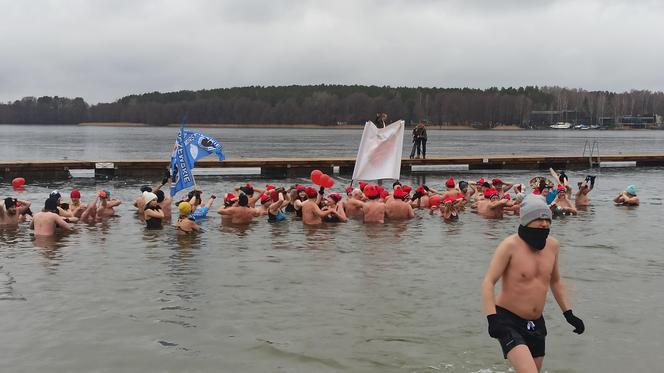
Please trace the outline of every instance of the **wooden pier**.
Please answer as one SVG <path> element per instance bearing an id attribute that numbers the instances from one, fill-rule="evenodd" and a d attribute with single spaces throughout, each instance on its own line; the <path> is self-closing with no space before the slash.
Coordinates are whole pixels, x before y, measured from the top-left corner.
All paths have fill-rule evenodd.
<path id="1" fill-rule="evenodd" d="M 109 160 L 91 161 L 64 160 L 60 161 L 0 161 L 0 177 L 4 182 L 15 177 L 22 177 L 32 179 L 62 179 L 71 178 L 69 170 L 93 170 L 97 178 L 150 177 L 161 176 L 170 164 L 170 160 L 123 160 L 117 161 Z M 501 169 L 545 170 L 551 167 L 558 169 L 584 169 L 599 166 L 597 157 L 570 155 L 532 155 L 527 156 L 507 155 L 497 155 L 495 156 L 449 157 L 433 157 L 425 159 L 402 159 L 402 173 L 407 174 L 411 172 L 413 166 L 430 166 L 467 165 L 471 170 L 486 169 L 496 170 Z M 345 175 L 352 174 L 356 157 L 339 157 L 337 158 L 251 158 L 229 159 L 224 161 L 210 160 L 202 160 L 196 163 L 196 168 L 260 168 L 262 176 L 274 178 L 284 177 L 305 176 L 315 169 L 331 174 L 334 167 L 339 167 L 339 173 Z M 601 155 L 601 162 L 634 162 L 637 167 L 664 166 L 664 153 Z"/>

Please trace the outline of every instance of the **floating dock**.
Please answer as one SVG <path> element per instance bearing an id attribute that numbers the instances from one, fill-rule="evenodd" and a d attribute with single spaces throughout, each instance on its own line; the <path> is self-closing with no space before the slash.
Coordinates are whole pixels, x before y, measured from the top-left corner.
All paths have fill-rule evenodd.
<path id="1" fill-rule="evenodd" d="M 125 160 L 115 161 L 111 160 L 89 161 L 63 160 L 61 161 L 28 161 L 0 162 L 0 178 L 6 181 L 16 177 L 23 177 L 33 179 L 65 179 L 71 177 L 70 170 L 93 170 L 96 178 L 149 177 L 161 176 L 170 164 L 170 160 Z M 457 157 L 433 157 L 425 159 L 402 159 L 402 173 L 407 174 L 413 170 L 413 166 L 440 166 L 465 165 L 472 170 L 498 170 L 502 169 L 545 170 L 551 167 L 555 169 L 585 169 L 600 166 L 599 157 L 552 155 L 534 155 L 530 156 L 504 155 Z M 341 175 L 352 175 L 356 157 L 339 157 L 337 158 L 251 158 L 229 159 L 224 161 L 212 160 L 202 160 L 196 163 L 196 168 L 260 168 L 260 175 L 272 178 L 305 176 L 315 169 L 331 174 L 336 167 Z M 664 166 L 664 153 L 601 155 L 601 164 L 613 162 L 631 163 L 638 167 L 651 167 Z"/>

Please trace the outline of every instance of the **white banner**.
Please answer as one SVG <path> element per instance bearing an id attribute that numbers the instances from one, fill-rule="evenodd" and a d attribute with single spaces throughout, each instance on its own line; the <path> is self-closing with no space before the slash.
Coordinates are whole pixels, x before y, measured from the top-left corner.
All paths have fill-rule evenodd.
<path id="1" fill-rule="evenodd" d="M 356 160 L 353 175 L 353 180 L 399 179 L 400 175 L 404 131 L 405 123 L 402 119 L 391 124 L 383 128 L 377 128 L 375 124 L 370 121 L 366 122 Z"/>

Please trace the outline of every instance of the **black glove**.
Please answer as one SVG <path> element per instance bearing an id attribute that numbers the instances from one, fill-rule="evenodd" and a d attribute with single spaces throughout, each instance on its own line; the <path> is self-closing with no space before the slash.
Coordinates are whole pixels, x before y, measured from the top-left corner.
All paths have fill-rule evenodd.
<path id="1" fill-rule="evenodd" d="M 596 176 L 589 175 L 588 177 L 590 181 L 590 185 L 592 189 L 594 186 Z"/>
<path id="2" fill-rule="evenodd" d="M 498 318 L 497 314 L 487 315 L 488 327 L 488 331 L 489 335 L 493 338 L 501 338 L 509 333 L 508 329 L 504 327 Z"/>
<path id="3" fill-rule="evenodd" d="M 322 196 L 323 194 L 324 196 L 324 193 L 325 187 L 321 186 L 318 193 Z"/>
<path id="4" fill-rule="evenodd" d="M 162 185 L 163 185 L 167 184 L 169 179 L 170 179 L 171 175 L 170 176 L 170 171 L 169 169 L 165 169 L 164 177 L 163 177 L 162 181 Z"/>
<path id="5" fill-rule="evenodd" d="M 576 328 L 573 331 L 574 333 L 581 334 L 584 332 L 585 328 L 583 321 L 579 318 L 574 315 L 571 309 L 566 311 L 563 314 L 567 322 Z"/>
<path id="6" fill-rule="evenodd" d="M 415 192 L 413 195 L 412 199 L 415 200 L 416 200 L 422 197 L 422 193 L 418 192 Z"/>

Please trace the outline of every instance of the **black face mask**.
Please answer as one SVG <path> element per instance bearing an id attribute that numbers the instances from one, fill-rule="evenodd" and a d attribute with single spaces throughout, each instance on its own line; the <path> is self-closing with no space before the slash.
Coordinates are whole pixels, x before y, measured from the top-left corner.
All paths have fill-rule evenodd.
<path id="1" fill-rule="evenodd" d="M 539 251 L 543 249 L 546 244 L 546 240 L 549 234 L 550 229 L 544 228 L 536 228 L 528 227 L 520 225 L 518 229 L 518 233 L 519 237 L 525 241 L 533 250 Z"/>

